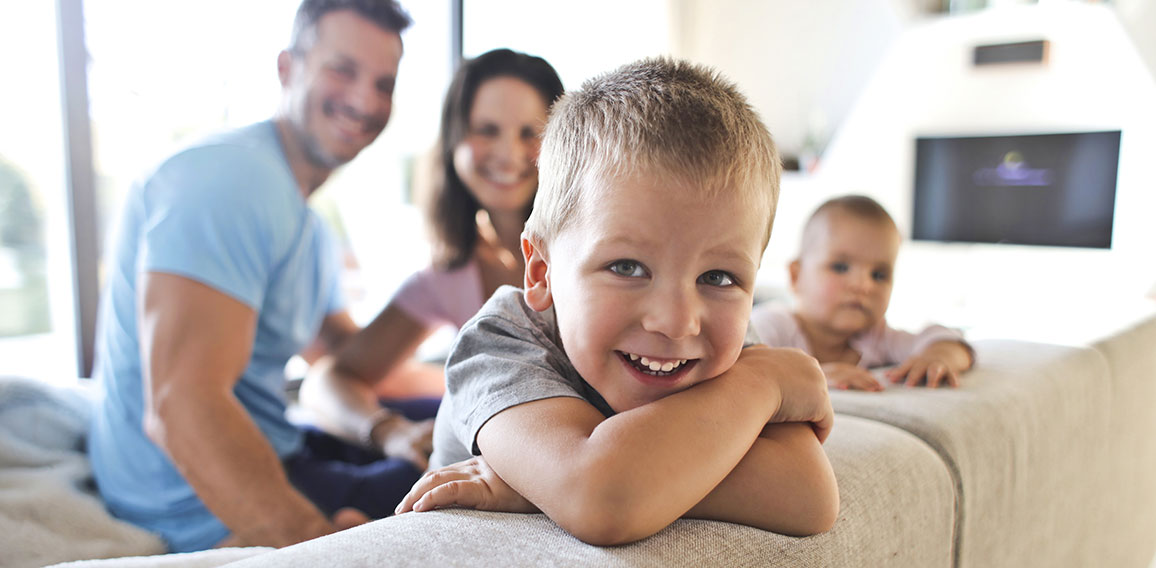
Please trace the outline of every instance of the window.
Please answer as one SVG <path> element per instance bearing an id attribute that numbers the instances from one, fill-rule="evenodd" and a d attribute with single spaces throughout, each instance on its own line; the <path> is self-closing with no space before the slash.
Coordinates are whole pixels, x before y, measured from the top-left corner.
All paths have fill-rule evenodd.
<path id="1" fill-rule="evenodd" d="M 62 380 L 76 376 L 71 255 L 65 193 L 65 162 L 60 92 L 60 71 L 56 28 L 57 14 L 54 2 L 0 2 L 0 51 L 8 55 L 0 59 L 0 76 L 5 77 L 4 103 L 0 109 L 0 187 L 0 362 L 0 372 Z"/>

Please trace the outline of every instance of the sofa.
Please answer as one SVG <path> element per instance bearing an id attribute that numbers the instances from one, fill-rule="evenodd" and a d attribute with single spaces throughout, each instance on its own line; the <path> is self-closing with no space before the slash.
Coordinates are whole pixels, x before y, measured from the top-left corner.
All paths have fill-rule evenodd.
<path id="1" fill-rule="evenodd" d="M 237 549 L 180 555 L 77 562 L 70 567 L 145 566 L 493 566 L 922 566 L 1112 566 L 1146 568 L 1156 552 L 1156 410 L 1156 303 L 1147 302 L 1106 330 L 1067 344 L 997 339 L 976 340 L 977 365 L 963 376 L 959 389 L 890 388 L 881 393 L 831 392 L 838 419 L 825 447 L 835 471 L 841 493 L 841 511 L 833 530 L 813 537 L 795 538 L 722 522 L 683 519 L 644 541 L 619 547 L 591 547 L 568 535 L 543 515 L 495 513 L 456 509 L 396 516 L 283 549 Z"/>

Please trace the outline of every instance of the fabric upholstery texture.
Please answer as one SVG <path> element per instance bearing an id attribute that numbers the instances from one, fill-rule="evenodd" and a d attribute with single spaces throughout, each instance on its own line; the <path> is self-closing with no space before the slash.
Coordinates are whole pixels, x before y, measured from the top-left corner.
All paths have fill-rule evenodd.
<path id="1" fill-rule="evenodd" d="M 833 531 L 809 538 L 793 538 L 748 527 L 713 521 L 681 520 L 652 537 L 633 544 L 616 547 L 594 547 L 578 541 L 541 514 L 527 515 L 456 510 L 404 514 L 229 565 L 237 567 L 279 566 L 300 567 L 324 565 L 339 557 L 343 566 L 720 566 L 796 567 L 897 565 L 930 567 L 951 565 L 951 530 L 954 501 L 950 476 L 934 452 L 912 435 L 886 425 L 848 416 L 839 418 L 825 447 L 830 454 L 842 495 L 841 513 Z"/>
<path id="2" fill-rule="evenodd" d="M 1110 369 L 1112 404 L 1108 427 L 1110 435 L 1105 441 L 1110 455 L 1105 464 L 1108 478 L 1102 490 L 1101 523 L 1106 539 L 1097 548 L 1100 566 L 1148 566 L 1156 552 L 1156 509 L 1150 497 L 1156 494 L 1156 409 L 1152 409 L 1156 402 L 1156 314 L 1140 318 L 1121 332 L 1109 334 L 1093 343 L 1093 347 L 1104 354 Z"/>
<path id="3" fill-rule="evenodd" d="M 891 387 L 883 393 L 840 391 L 830 393 L 837 412 L 889 423 L 917 436 L 933 447 L 953 474 L 957 498 L 956 566 L 1087 566 L 1100 564 L 1085 542 L 1086 535 L 1103 532 L 1094 523 L 1102 516 L 1094 510 L 1104 503 L 1099 497 L 1105 482 L 1111 394 L 1107 384 L 1108 366 L 1104 357 L 1094 349 L 999 340 L 975 343 L 979 364 L 963 378 L 959 389 Z"/>

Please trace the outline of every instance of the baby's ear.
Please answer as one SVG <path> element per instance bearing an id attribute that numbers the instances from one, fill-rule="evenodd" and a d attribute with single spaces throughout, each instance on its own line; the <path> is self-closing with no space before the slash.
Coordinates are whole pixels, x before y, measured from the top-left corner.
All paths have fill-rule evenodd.
<path id="1" fill-rule="evenodd" d="M 527 305 L 537 311 L 544 311 L 552 305 L 552 299 L 549 282 L 549 264 L 546 252 L 539 239 L 524 232 L 521 237 L 521 246 L 525 262 L 524 285 L 524 298 Z"/>
<path id="2" fill-rule="evenodd" d="M 799 275 L 801 268 L 801 263 L 799 259 L 795 259 L 788 264 L 790 283 L 793 290 L 796 286 Z"/>

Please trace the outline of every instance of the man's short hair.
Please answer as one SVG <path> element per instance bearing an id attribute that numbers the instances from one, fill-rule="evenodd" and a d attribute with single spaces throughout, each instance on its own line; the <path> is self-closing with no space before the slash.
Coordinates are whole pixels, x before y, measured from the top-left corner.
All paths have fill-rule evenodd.
<path id="1" fill-rule="evenodd" d="M 544 135 L 539 161 L 539 188 L 526 231 L 547 243 L 571 222 L 589 184 L 637 175 L 646 175 L 703 189 L 710 195 L 728 191 L 742 191 L 741 198 L 767 211 L 766 238 L 769 234 L 778 197 L 781 163 L 771 136 L 755 112 L 734 85 L 709 68 L 664 57 L 643 59 L 585 82 L 580 90 L 567 93 L 553 106 Z"/>
<path id="2" fill-rule="evenodd" d="M 303 0 L 296 13 L 288 48 L 291 53 L 300 54 L 309 50 L 316 38 L 317 24 L 323 16 L 331 12 L 341 10 L 351 10 L 385 30 L 399 34 L 412 24 L 412 19 L 395 0 Z"/>

